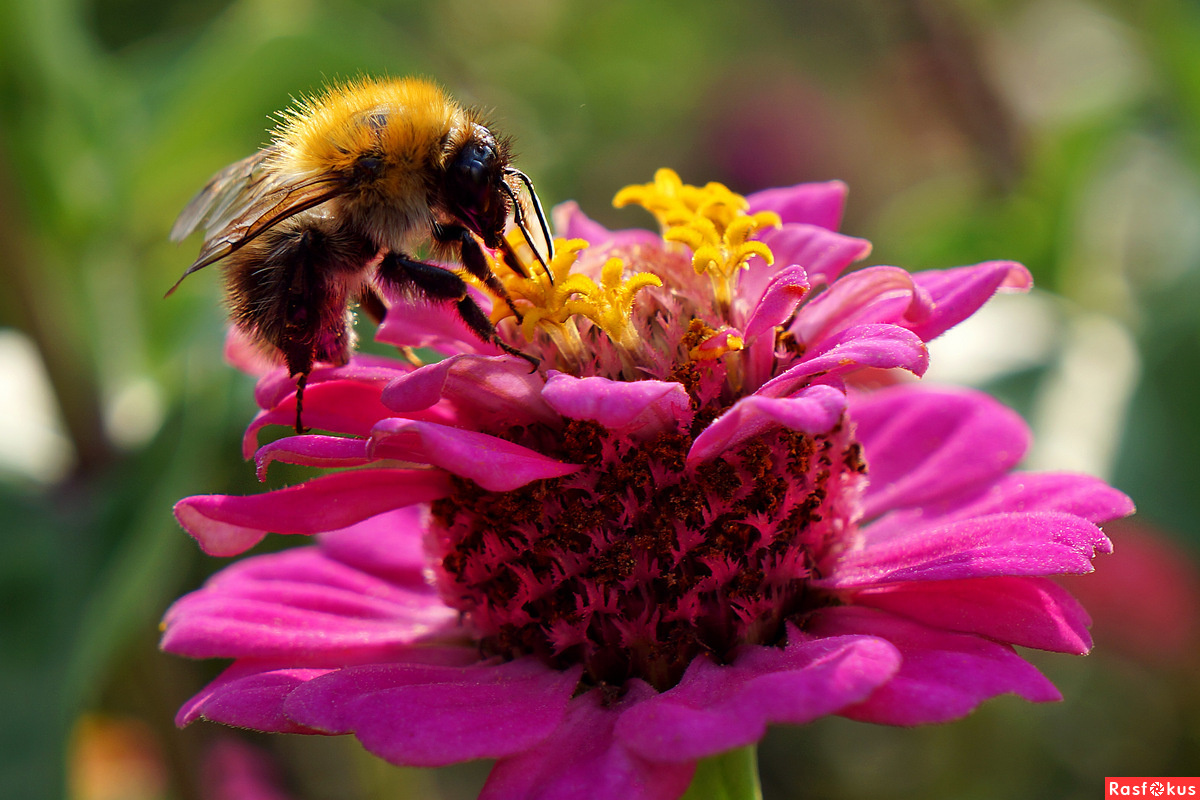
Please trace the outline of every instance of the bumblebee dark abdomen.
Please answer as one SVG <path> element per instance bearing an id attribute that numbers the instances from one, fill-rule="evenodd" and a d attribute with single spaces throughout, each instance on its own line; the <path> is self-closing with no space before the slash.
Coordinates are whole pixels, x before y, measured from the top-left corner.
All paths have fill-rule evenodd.
<path id="1" fill-rule="evenodd" d="M 341 364 L 348 362 L 354 342 L 348 303 L 364 281 L 366 267 L 374 256 L 374 245 L 326 217 L 304 214 L 285 220 L 230 256 L 226 273 L 227 288 L 233 322 L 254 336 L 280 350 L 292 375 L 310 373 L 315 360 Z"/>

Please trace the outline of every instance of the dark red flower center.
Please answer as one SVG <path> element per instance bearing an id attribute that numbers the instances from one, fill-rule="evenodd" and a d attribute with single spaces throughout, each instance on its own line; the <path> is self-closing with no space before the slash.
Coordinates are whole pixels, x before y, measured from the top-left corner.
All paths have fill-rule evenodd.
<path id="1" fill-rule="evenodd" d="M 691 660 L 702 653 L 726 661 L 740 643 L 772 644 L 782 639 L 785 621 L 828 601 L 806 587 L 853 525 L 866 464 L 844 421 L 827 435 L 813 436 L 781 429 L 753 439 L 732 453 L 692 468 L 685 461 L 693 436 L 716 411 L 702 408 L 692 431 L 663 433 L 643 443 L 614 435 L 592 422 L 571 421 L 559 432 L 524 429 L 510 432 L 512 439 L 569 462 L 585 464 L 585 470 L 565 478 L 539 481 L 512 492 L 493 493 L 459 478 L 452 496 L 433 504 L 433 527 L 441 560 L 440 587 L 446 603 L 462 611 L 487 653 L 511 658 L 533 653 L 558 668 L 583 662 L 586 684 L 618 686 L 636 676 L 662 690 L 676 684 Z"/>

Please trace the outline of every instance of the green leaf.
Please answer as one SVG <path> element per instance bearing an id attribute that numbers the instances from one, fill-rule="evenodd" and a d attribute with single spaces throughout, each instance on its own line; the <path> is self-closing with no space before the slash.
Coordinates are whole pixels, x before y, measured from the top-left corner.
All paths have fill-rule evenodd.
<path id="1" fill-rule="evenodd" d="M 762 793 L 758 774 L 756 745 L 751 745 L 702 760 L 698 765 L 692 782 L 682 800 L 762 800 Z"/>

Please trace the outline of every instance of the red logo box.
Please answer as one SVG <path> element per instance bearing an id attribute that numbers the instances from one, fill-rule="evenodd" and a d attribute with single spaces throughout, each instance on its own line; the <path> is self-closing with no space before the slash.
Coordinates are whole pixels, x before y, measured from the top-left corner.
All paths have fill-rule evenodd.
<path id="1" fill-rule="evenodd" d="M 1105 777 L 1105 799 L 1134 797 L 1143 798 L 1163 798 L 1186 797 L 1200 798 L 1200 777 Z"/>

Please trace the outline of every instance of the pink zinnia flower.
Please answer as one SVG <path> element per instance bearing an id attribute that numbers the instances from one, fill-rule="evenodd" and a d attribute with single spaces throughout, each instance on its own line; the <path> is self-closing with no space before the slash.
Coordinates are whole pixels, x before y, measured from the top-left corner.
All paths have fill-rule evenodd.
<path id="1" fill-rule="evenodd" d="M 1075 653 L 1090 649 L 1087 614 L 1048 575 L 1089 572 L 1093 555 L 1112 548 L 1096 523 L 1131 513 L 1130 500 L 1092 477 L 1011 472 L 1027 449 L 1029 434 L 1019 417 L 979 392 L 898 385 L 872 392 L 847 390 L 846 381 L 862 369 L 925 371 L 926 342 L 962 320 L 999 289 L 1028 289 L 1029 273 L 1011 261 L 914 274 L 890 266 L 840 273 L 870 250 L 867 242 L 836 233 L 846 190 L 841 183 L 810 184 L 740 197 L 719 184 L 691 188 L 664 169 L 652 184 L 624 189 L 617 204 L 640 203 L 656 214 L 665 232 L 607 231 L 570 206 L 559 209 L 555 277 L 504 278 L 524 320 L 496 318 L 506 341 L 543 361 L 539 370 L 476 339 L 447 308 L 394 305 L 377 337 L 400 347 L 434 347 L 450 357 L 422 367 L 368 355 L 312 374 L 305 398 L 305 423 L 331 433 L 289 436 L 258 447 L 260 429 L 294 421 L 294 386 L 281 369 L 263 375 L 245 449 L 263 472 L 273 460 L 339 469 L 305 483 L 251 497 L 199 496 L 180 501 L 175 515 L 208 553 L 234 556 L 272 532 L 318 535 L 317 545 L 242 560 L 175 604 L 166 615 L 163 649 L 191 657 L 236 659 L 227 670 L 180 711 L 181 725 L 200 718 L 267 731 L 356 735 L 368 750 L 398 765 L 442 765 L 478 757 L 499 759 L 482 794 L 485 798 L 676 798 L 687 788 L 697 760 L 757 742 L 769 723 L 802 724 L 828 714 L 897 726 L 956 720 L 990 697 L 1011 692 L 1038 703 L 1061 696 L 1011 645 Z"/>

